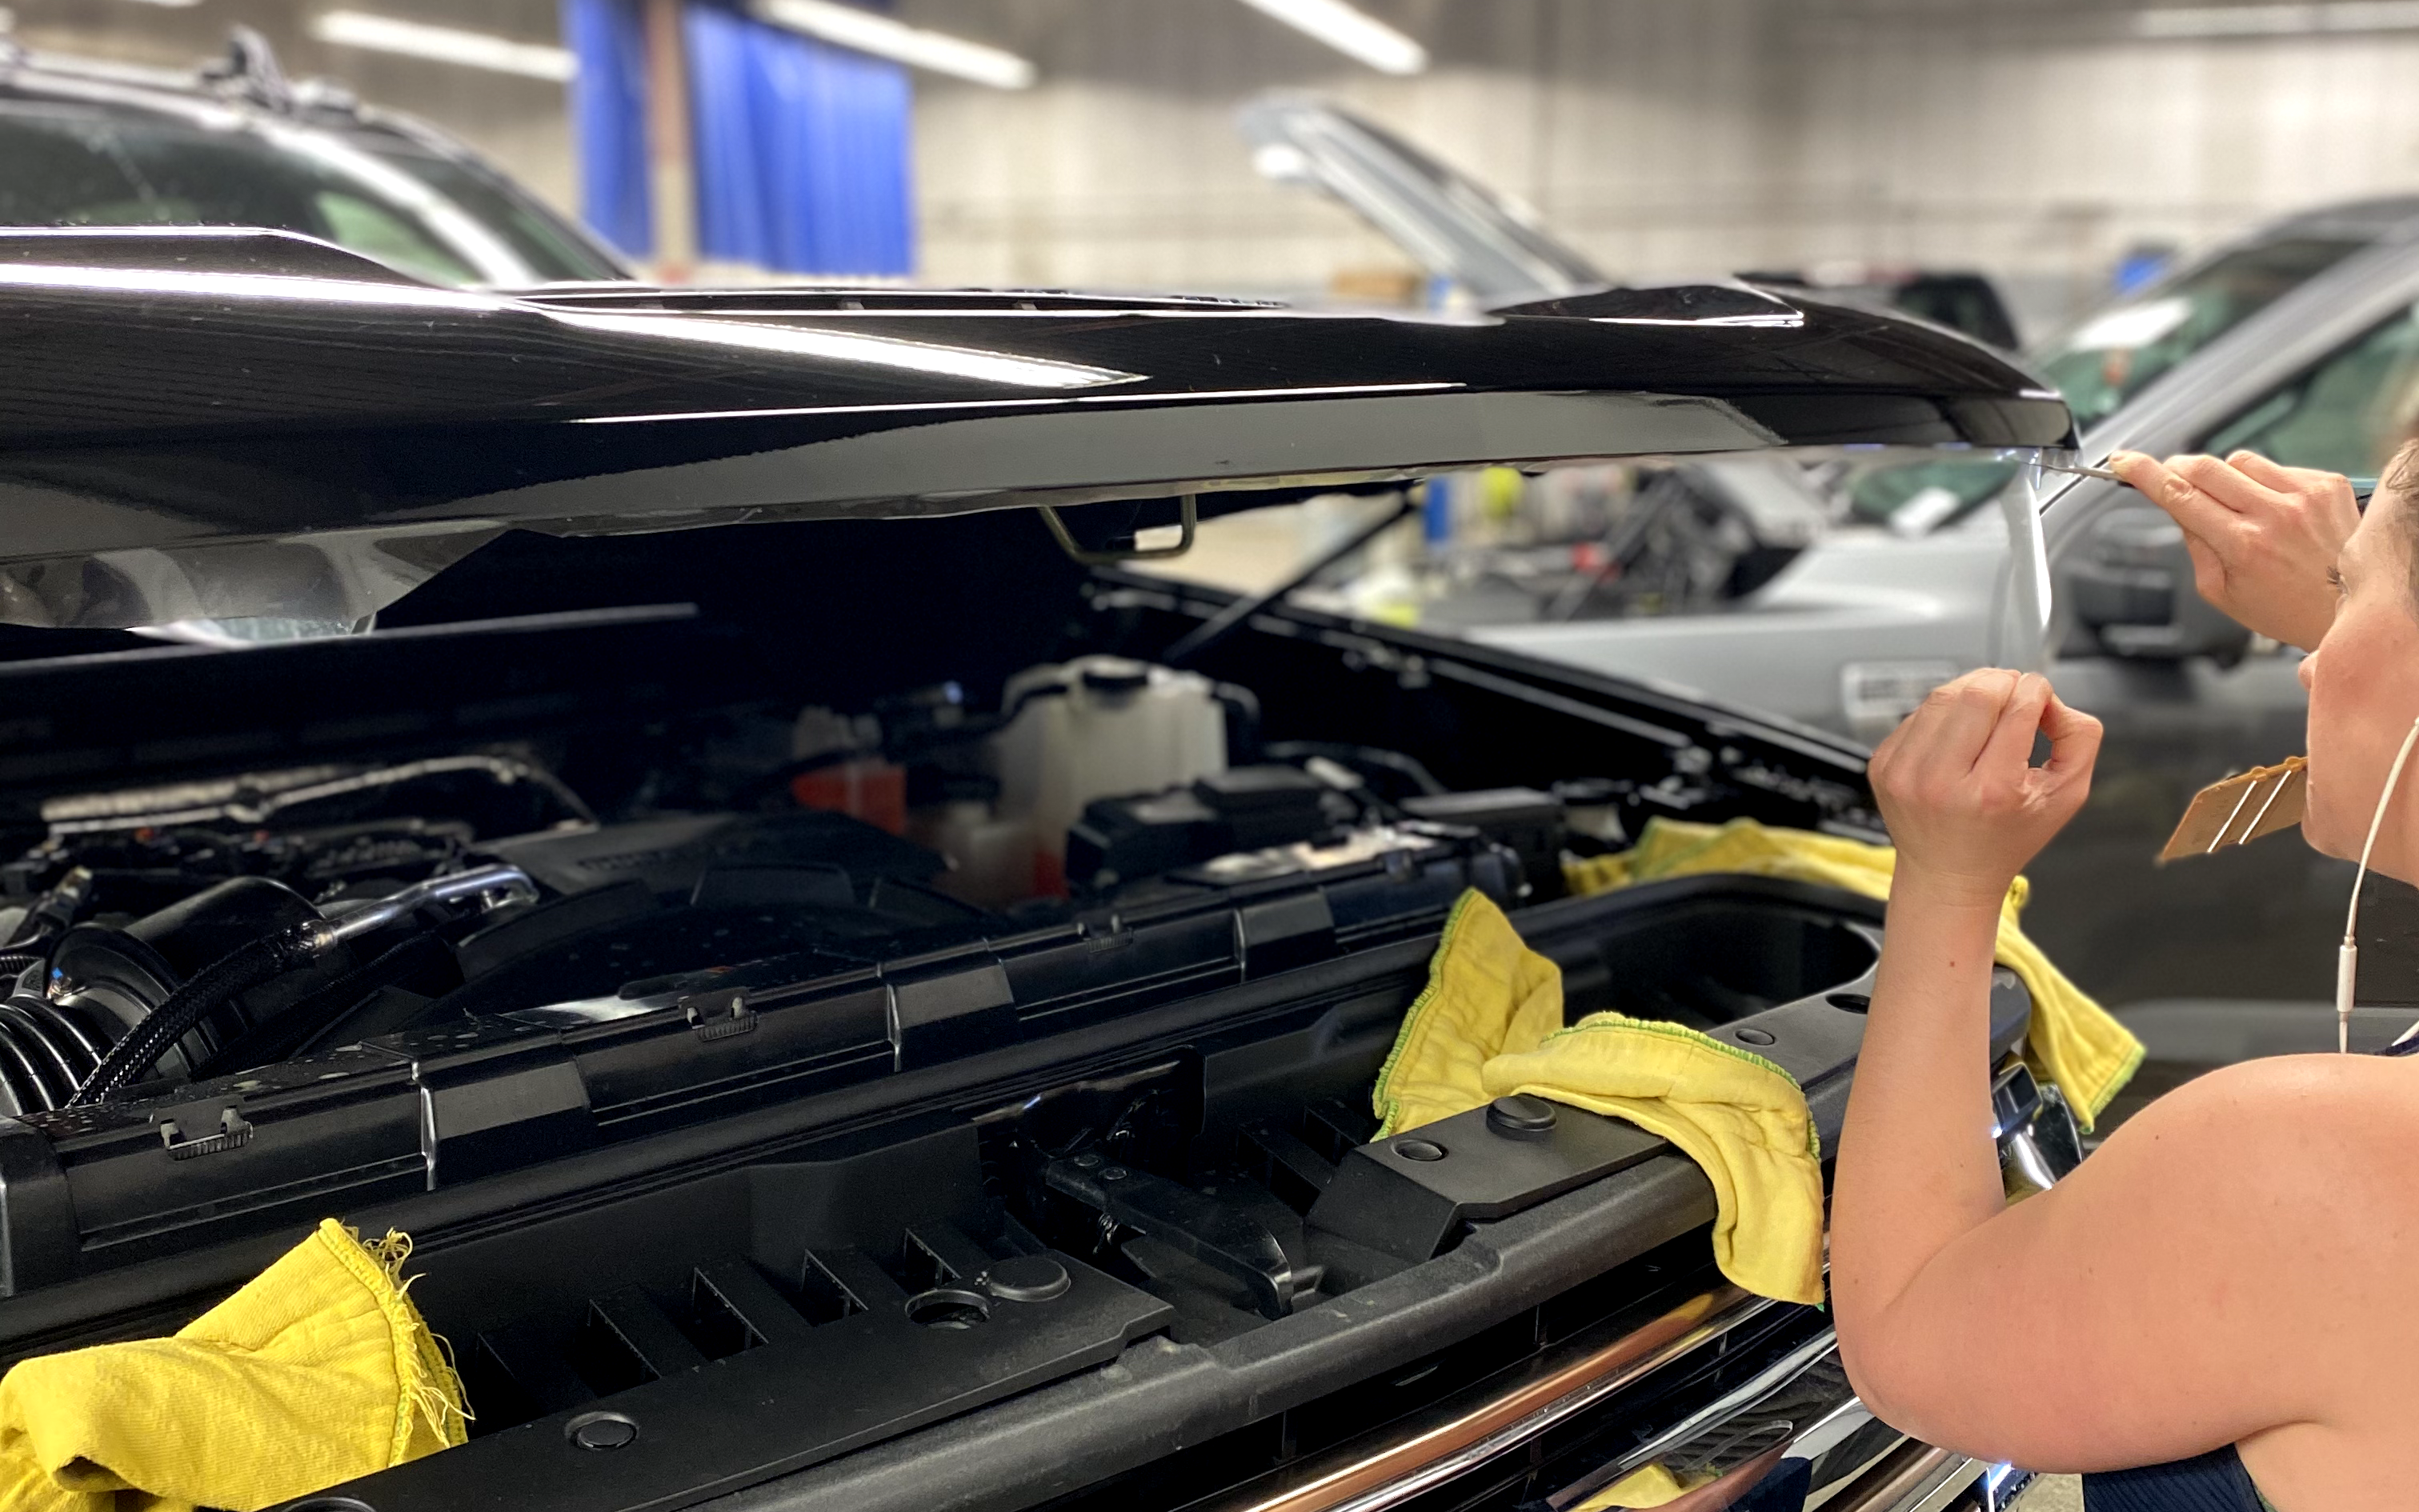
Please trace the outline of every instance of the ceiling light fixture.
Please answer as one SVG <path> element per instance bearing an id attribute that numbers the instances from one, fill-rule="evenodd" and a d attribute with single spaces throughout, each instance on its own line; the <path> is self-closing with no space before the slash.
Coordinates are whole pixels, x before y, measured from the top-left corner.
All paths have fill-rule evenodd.
<path id="1" fill-rule="evenodd" d="M 1427 53 L 1417 41 L 1341 0 L 1244 0 L 1245 4 L 1383 73 L 1410 76 L 1425 71 L 1430 63 Z"/>
<path id="2" fill-rule="evenodd" d="M 838 46 L 996 88 L 1014 90 L 1030 87 L 1037 79 L 1036 66 L 1022 57 L 992 46 L 906 24 L 888 16 L 830 0 L 757 0 L 752 11 L 762 20 Z"/>
<path id="3" fill-rule="evenodd" d="M 2143 10 L 2135 16 L 2136 34 L 2152 38 L 2196 38 L 2341 34 L 2419 29 L 2419 0 L 2320 0 L 2317 3 L 2201 7 Z"/>
<path id="4" fill-rule="evenodd" d="M 312 36 L 325 43 L 412 56 L 429 60 L 562 83 L 574 79 L 577 69 L 575 55 L 562 47 L 520 41 L 494 35 L 354 11 L 337 10 L 317 15 L 308 25 Z"/>

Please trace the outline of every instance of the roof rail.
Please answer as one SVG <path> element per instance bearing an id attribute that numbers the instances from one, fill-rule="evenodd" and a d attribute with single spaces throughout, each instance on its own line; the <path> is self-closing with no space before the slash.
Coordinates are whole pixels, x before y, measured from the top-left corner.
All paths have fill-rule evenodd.
<path id="1" fill-rule="evenodd" d="M 233 94 L 261 107 L 282 114 L 293 114 L 297 98 L 267 38 L 255 28 L 242 24 L 231 26 L 226 53 L 220 59 L 205 65 L 199 71 L 201 78 L 223 94 Z"/>

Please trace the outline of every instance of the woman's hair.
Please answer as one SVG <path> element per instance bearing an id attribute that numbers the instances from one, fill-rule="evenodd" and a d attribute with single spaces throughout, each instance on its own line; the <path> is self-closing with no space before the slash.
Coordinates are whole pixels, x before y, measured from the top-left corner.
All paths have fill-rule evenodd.
<path id="1" fill-rule="evenodd" d="M 2414 604 L 2419 604 L 2419 437 L 2406 441 L 2388 463 L 2381 475 L 2380 489 L 2392 491 L 2399 497 L 2400 545 L 2405 553 Z"/>

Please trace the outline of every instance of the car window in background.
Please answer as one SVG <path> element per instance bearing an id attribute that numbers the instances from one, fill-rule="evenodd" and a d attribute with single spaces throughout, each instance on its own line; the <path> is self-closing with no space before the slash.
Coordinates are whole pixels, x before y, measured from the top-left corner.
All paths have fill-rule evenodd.
<path id="1" fill-rule="evenodd" d="M 1396 526 L 1296 590 L 1295 603 L 1405 626 L 1453 632 L 1482 625 L 1554 624 L 1731 614 L 1811 548 L 1840 530 L 1885 543 L 1938 536 L 1971 521 L 2018 478 L 2018 465 L 2001 460 L 1891 452 L 1856 460 L 1704 459 L 1677 463 L 1622 463 L 1559 466 L 1530 474 L 1507 467 L 1441 477 L 1420 486 Z M 1139 565 L 1138 571 L 1246 592 L 1266 591 L 1399 507 L 1401 497 L 1334 495 L 1204 521 L 1189 556 Z"/>
<path id="2" fill-rule="evenodd" d="M 2373 477 L 2411 434 L 2419 416 L 2419 305 L 2378 327 L 2257 405 L 2208 438 L 2202 449 L 2218 455 L 2245 447 L 2287 465 L 2320 468 L 2351 476 Z"/>
<path id="3" fill-rule="evenodd" d="M 1901 310 L 1964 332 L 1993 345 L 2012 350 L 2019 344 L 2012 318 L 1997 290 L 1989 280 L 1974 273 L 1919 274 L 1906 280 L 1896 292 L 1893 304 Z"/>
<path id="4" fill-rule="evenodd" d="M 2149 383 L 2303 283 L 2335 266 L 2365 243 L 2337 237 L 2284 237 L 2222 253 L 2093 316 L 2035 356 L 2038 366 L 2067 399 L 2079 424 L 2087 427 L 2109 416 Z"/>
<path id="5" fill-rule="evenodd" d="M 2014 481 L 2021 468 L 2014 463 L 1994 460 L 1942 459 L 1890 466 L 1872 466 L 1854 468 L 1840 485 L 1847 502 L 1849 518 L 1862 523 L 1885 525 L 1900 535 L 1919 536 L 1964 518 Z"/>
<path id="6" fill-rule="evenodd" d="M 415 277 L 440 283 L 513 286 L 622 276 L 539 207 L 474 170 L 403 141 L 277 124 L 248 124 L 222 130 L 164 118 L 130 119 L 89 110 L 0 108 L 0 225 L 252 224 L 294 231 L 332 241 Z"/>

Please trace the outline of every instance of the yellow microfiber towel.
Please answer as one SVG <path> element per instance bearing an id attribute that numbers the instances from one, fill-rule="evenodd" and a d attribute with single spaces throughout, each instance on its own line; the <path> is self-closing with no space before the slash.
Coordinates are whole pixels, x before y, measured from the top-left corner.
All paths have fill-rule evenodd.
<path id="1" fill-rule="evenodd" d="M 1828 885 L 1883 899 L 1889 892 L 1895 861 L 1893 848 L 1740 819 L 1718 826 L 1657 818 L 1648 822 L 1635 848 L 1618 855 L 1565 861 L 1565 877 L 1571 891 L 1583 896 L 1657 878 L 1718 872 L 1744 873 Z M 2033 1001 L 2026 1055 L 2035 1074 L 2058 1085 L 2087 1132 L 2137 1070 L 2145 1050 L 2134 1035 L 2063 975 L 2024 934 L 2018 921 L 2028 893 L 2028 882 L 2019 877 L 2002 907 L 1995 955 L 2025 983 Z"/>
<path id="2" fill-rule="evenodd" d="M 243 1288 L 171 1337 L 113 1343 L 20 1362 L 0 1381 L 0 1506 L 14 1512 L 182 1512 L 200 1506 L 248 1512 L 463 1443 L 466 1413 L 460 1383 L 398 1278 L 410 1245 L 399 1234 L 366 1247 L 351 1230 L 331 1219 Z"/>
<path id="3" fill-rule="evenodd" d="M 1714 1256 L 1726 1276 L 1757 1294 L 1807 1304 L 1822 1301 L 1823 1195 L 1817 1138 L 1802 1092 L 1785 1071 L 1768 1060 L 1678 1025 L 1597 1013 L 1564 1029 L 1562 984 L 1555 963 L 1529 949 L 1495 903 L 1472 890 L 1456 902 L 1431 964 L 1430 983 L 1410 1008 L 1372 1095 L 1384 1138 L 1518 1092 L 1536 1095 L 1622 1119 L 1671 1140 L 1703 1168 L 1717 1193 Z"/>
<path id="4" fill-rule="evenodd" d="M 1612 1508 L 1629 1512 L 1664 1506 L 1718 1477 L 1708 1474 L 1693 1475 L 1685 1480 L 1658 1461 L 1640 1468 L 1579 1504 L 1571 1512 L 1612 1512 Z"/>

